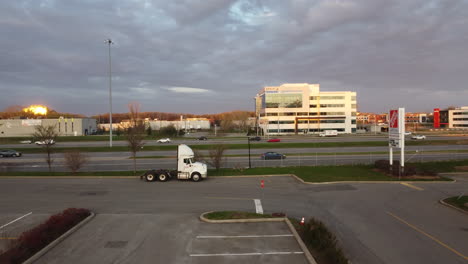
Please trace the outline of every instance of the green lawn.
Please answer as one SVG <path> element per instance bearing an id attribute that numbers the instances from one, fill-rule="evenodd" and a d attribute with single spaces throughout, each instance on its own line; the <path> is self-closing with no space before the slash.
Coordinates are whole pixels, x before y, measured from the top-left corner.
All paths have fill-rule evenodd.
<path id="1" fill-rule="evenodd" d="M 205 218 L 212 220 L 219 220 L 238 219 L 246 219 L 267 218 L 271 218 L 273 217 L 269 214 L 260 214 L 247 212 L 233 211 L 219 211 L 215 212 L 212 212 L 204 215 Z"/>
<path id="2" fill-rule="evenodd" d="M 460 196 L 451 197 L 443 200 L 446 202 L 452 205 L 468 212 L 468 197 L 466 194 L 465 196 L 461 196 L 461 198 L 458 197 Z"/>

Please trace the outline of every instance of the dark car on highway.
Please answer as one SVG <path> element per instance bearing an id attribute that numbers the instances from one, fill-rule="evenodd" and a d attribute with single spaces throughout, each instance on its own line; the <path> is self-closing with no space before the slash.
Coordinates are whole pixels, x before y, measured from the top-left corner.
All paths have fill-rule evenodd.
<path id="1" fill-rule="evenodd" d="M 14 150 L 0 150 L 0 157 L 18 157 L 22 156 L 22 153 Z"/>
<path id="2" fill-rule="evenodd" d="M 275 152 L 266 152 L 261 155 L 261 159 L 267 160 L 270 159 L 285 159 L 286 157 L 285 155 Z"/>
<path id="3" fill-rule="evenodd" d="M 202 136 L 197 139 L 199 140 L 207 140 L 208 138 L 204 136 Z"/>
<path id="4" fill-rule="evenodd" d="M 261 137 L 257 136 L 255 137 L 250 137 L 249 140 L 252 141 L 261 141 Z"/>

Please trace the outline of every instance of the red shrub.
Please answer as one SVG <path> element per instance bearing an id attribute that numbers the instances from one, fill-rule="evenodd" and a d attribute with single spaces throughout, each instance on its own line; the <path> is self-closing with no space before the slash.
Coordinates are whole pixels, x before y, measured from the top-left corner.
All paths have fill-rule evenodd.
<path id="1" fill-rule="evenodd" d="M 87 209 L 69 208 L 60 213 L 51 216 L 47 221 L 32 229 L 22 233 L 17 242 L 16 246 L 8 250 L 0 256 L 0 263 L 21 263 L 49 244 L 91 214 L 91 212 Z"/>

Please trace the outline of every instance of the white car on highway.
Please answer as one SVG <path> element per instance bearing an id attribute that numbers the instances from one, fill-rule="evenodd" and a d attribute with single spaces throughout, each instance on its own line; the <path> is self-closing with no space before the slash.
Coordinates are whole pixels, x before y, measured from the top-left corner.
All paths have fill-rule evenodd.
<path id="1" fill-rule="evenodd" d="M 47 140 L 37 141 L 34 143 L 37 145 L 51 145 L 55 144 L 55 141 L 52 139 L 45 139 Z"/>
<path id="2" fill-rule="evenodd" d="M 414 135 L 410 138 L 416 140 L 422 140 L 427 138 L 423 135 Z"/>
<path id="3" fill-rule="evenodd" d="M 164 138 L 157 140 L 157 143 L 169 143 L 172 141 L 168 138 Z"/>

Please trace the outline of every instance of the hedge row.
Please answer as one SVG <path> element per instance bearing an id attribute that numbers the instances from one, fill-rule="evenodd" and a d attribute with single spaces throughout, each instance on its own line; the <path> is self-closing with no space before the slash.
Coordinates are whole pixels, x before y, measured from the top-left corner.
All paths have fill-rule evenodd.
<path id="1" fill-rule="evenodd" d="M 13 246 L 2 254 L 0 256 L 0 263 L 10 263 L 14 264 L 23 262 L 32 256 L 53 241 L 90 215 L 91 213 L 88 209 L 76 208 L 69 208 L 60 213 L 51 216 L 48 220 L 36 227 L 21 234 L 21 235 Z"/>

